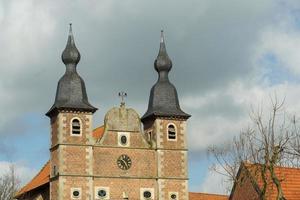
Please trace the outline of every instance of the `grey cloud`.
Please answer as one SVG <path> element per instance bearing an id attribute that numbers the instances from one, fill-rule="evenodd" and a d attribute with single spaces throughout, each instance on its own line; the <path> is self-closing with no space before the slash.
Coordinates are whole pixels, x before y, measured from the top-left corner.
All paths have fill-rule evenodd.
<path id="1" fill-rule="evenodd" d="M 111 107 L 118 104 L 117 92 L 121 90 L 127 91 L 129 95 L 127 103 L 133 106 L 138 105 L 141 116 L 146 109 L 151 86 L 155 83 L 157 75 L 153 67 L 153 62 L 157 54 L 159 42 L 159 32 L 161 28 L 165 29 L 168 52 L 173 61 L 174 66 L 170 75 L 172 82 L 176 85 L 181 99 L 187 95 L 199 94 L 214 90 L 221 90 L 227 87 L 234 80 L 247 78 L 254 70 L 249 56 L 262 28 L 272 22 L 272 15 L 278 11 L 273 1 L 229 1 L 224 2 L 208 0 L 198 1 L 149 1 L 145 2 L 137 1 L 108 1 L 95 1 L 85 2 L 63 1 L 41 2 L 36 5 L 32 3 L 31 8 L 33 13 L 43 13 L 43 20 L 39 16 L 29 15 L 28 20 L 20 25 L 32 27 L 32 33 L 28 32 L 22 36 L 24 40 L 15 45 L 12 38 L 6 35 L 7 40 L 6 45 L 14 45 L 13 48 L 20 48 L 26 51 L 16 52 L 25 56 L 24 62 L 18 62 L 18 54 L 14 55 L 10 63 L 0 61 L 1 68 L 14 68 L 19 70 L 3 70 L 0 83 L 5 88 L 3 92 L 13 96 L 12 100 L 1 104 L 1 111 L 9 113 L 11 120 L 27 112 L 37 112 L 42 116 L 53 103 L 57 82 L 64 72 L 64 66 L 60 59 L 61 52 L 65 46 L 67 37 L 67 23 L 72 22 L 77 47 L 83 56 L 77 68 L 85 80 L 89 97 L 93 105 L 100 108 L 96 116 L 96 124 L 102 123 L 102 118 L 105 112 Z M 3 28 L 12 27 L 14 10 L 10 10 L 5 7 L 9 13 L 4 14 Z M 225 100 L 214 112 L 222 109 L 226 112 L 237 112 L 238 108 L 230 110 Z M 208 110 L 188 110 L 193 116 L 201 112 L 208 114 Z M 43 34 L 48 21 L 51 25 L 51 33 Z M 29 43 L 25 37 L 32 38 L 32 34 L 37 38 Z M 7 53 L 3 47 L 0 54 L 4 55 Z M 13 1 L 6 1 L 5 6 L 9 5 Z M 7 19 L 11 24 L 4 23 Z M 4 134 L 2 127 L 0 134 Z M 13 106 L 13 111 L 9 110 Z"/>

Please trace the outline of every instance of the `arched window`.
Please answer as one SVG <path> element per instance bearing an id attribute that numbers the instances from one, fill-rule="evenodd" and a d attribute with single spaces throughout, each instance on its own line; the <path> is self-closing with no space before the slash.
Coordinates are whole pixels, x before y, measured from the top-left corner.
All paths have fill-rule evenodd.
<path id="1" fill-rule="evenodd" d="M 79 119 L 76 118 L 72 120 L 72 125 L 71 123 L 72 127 L 71 134 L 74 135 L 80 135 L 81 133 L 81 124 Z"/>
<path id="2" fill-rule="evenodd" d="M 169 124 L 168 127 L 168 139 L 171 140 L 176 140 L 176 130 L 175 125 L 171 124 Z"/>

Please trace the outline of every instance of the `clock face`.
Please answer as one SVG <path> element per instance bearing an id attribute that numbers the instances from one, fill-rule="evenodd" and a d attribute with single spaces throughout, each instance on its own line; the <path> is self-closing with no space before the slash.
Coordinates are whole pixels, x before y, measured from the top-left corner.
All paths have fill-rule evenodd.
<path id="1" fill-rule="evenodd" d="M 129 156 L 123 154 L 123 155 L 120 156 L 117 161 L 118 167 L 123 170 L 128 170 L 131 166 L 132 162 Z"/>

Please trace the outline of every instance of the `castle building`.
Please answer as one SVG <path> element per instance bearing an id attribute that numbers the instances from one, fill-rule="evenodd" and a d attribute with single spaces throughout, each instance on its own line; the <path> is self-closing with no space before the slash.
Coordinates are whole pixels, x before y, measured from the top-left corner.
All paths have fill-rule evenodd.
<path id="1" fill-rule="evenodd" d="M 114 107 L 106 113 L 103 126 L 93 129 L 93 114 L 98 110 L 89 103 L 84 81 L 79 75 L 76 69 L 80 59 L 80 54 L 75 44 L 71 25 L 66 47 L 62 54 L 62 60 L 66 67 L 66 71 L 58 83 L 54 104 L 46 114 L 50 118 L 51 134 L 50 160 L 33 180 L 20 190 L 16 196 L 17 199 L 84 200 L 118 200 L 122 199 L 139 200 L 188 200 L 190 195 L 188 188 L 188 152 L 186 123 L 190 116 L 181 110 L 177 93 L 175 86 L 169 81 L 168 74 L 172 67 L 172 62 L 167 53 L 163 33 L 161 32 L 160 46 L 157 58 L 154 63 L 154 67 L 158 74 L 158 79 L 151 90 L 147 112 L 141 118 L 135 110 L 127 107 L 123 101 L 120 106 Z M 193 199 L 201 199 L 200 194 L 192 193 Z"/>

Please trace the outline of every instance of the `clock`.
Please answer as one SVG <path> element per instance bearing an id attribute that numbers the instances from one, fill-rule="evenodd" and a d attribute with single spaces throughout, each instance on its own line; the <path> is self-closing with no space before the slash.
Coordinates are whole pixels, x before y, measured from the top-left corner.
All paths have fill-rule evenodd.
<path id="1" fill-rule="evenodd" d="M 129 156 L 128 156 L 124 154 L 120 156 L 117 160 L 117 164 L 120 169 L 124 170 L 128 170 L 131 166 L 132 162 Z"/>

